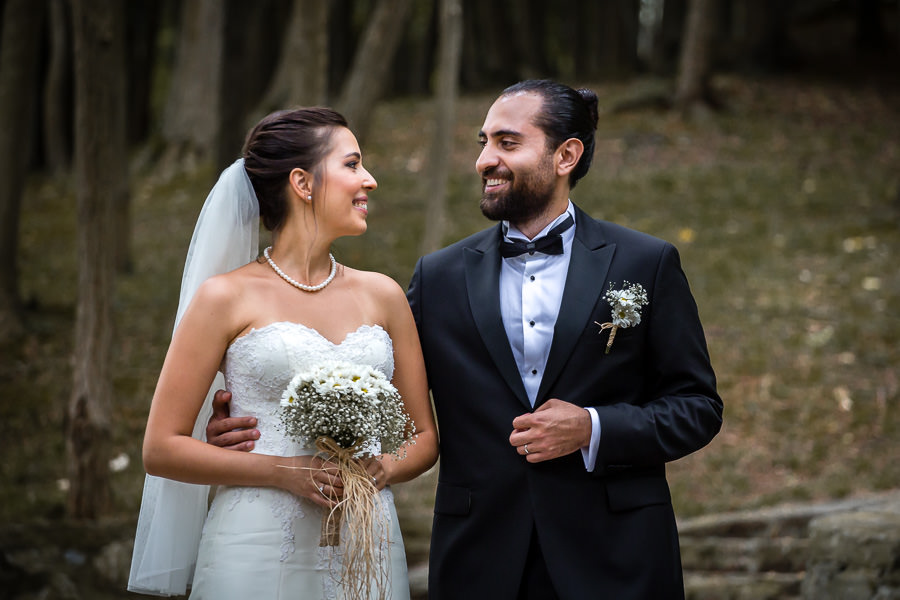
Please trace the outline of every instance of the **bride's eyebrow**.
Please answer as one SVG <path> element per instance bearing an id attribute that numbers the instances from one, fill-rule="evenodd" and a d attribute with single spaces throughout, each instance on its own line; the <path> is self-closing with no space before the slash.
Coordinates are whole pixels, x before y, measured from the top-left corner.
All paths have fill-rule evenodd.
<path id="1" fill-rule="evenodd" d="M 353 157 L 357 159 L 361 159 L 361 154 L 358 152 L 352 152 L 347 154 L 344 156 L 345 160 L 347 158 Z"/>

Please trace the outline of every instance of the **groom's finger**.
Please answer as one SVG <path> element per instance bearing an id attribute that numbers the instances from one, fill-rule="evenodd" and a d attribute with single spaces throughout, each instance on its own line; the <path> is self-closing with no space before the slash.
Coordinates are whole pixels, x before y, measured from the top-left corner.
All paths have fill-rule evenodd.
<path id="1" fill-rule="evenodd" d="M 207 440 L 210 444 L 229 449 L 247 450 L 253 448 L 254 441 L 259 439 L 260 434 L 258 430 L 254 428 L 258 421 L 253 417 L 230 417 L 209 422 L 206 429 Z"/>

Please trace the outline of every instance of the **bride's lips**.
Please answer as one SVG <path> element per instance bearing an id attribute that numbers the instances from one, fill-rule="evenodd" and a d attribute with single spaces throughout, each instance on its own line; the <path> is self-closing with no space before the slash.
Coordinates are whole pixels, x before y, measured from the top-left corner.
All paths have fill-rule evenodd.
<path id="1" fill-rule="evenodd" d="M 352 203 L 354 207 L 362 212 L 367 215 L 368 213 L 368 198 L 364 195 L 363 197 L 355 198 Z"/>

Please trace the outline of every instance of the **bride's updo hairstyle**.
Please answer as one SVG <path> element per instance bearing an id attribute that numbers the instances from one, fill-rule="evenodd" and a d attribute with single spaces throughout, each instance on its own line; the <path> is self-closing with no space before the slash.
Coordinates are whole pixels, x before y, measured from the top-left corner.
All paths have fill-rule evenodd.
<path id="1" fill-rule="evenodd" d="M 591 90 L 584 88 L 576 90 L 566 85 L 550 80 L 527 80 L 513 85 L 504 90 L 500 96 L 507 96 L 522 93 L 532 93 L 541 95 L 543 99 L 543 107 L 534 124 L 547 136 L 548 150 L 556 150 L 566 139 L 577 138 L 583 143 L 584 151 L 578 163 L 569 176 L 570 188 L 574 188 L 578 180 L 588 172 L 593 159 L 595 144 L 595 132 L 597 128 L 599 112 L 597 94 Z"/>
<path id="2" fill-rule="evenodd" d="M 287 215 L 286 191 L 289 173 L 297 167 L 312 173 L 316 187 L 321 183 L 321 162 L 330 150 L 332 134 L 337 127 L 349 127 L 344 117 L 332 109 L 316 107 L 278 111 L 263 118 L 248 134 L 243 150 L 244 166 L 258 199 L 260 216 L 264 226 L 271 231 L 279 231 Z"/>

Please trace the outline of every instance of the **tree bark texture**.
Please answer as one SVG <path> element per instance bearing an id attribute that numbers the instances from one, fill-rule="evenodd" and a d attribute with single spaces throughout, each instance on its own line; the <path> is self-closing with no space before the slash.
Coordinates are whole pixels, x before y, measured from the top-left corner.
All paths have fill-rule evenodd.
<path id="1" fill-rule="evenodd" d="M 153 78 L 155 62 L 157 58 L 156 41 L 160 26 L 162 10 L 159 0 L 128 0 L 125 4 L 126 50 L 128 79 L 127 84 L 127 140 L 130 145 L 139 144 L 147 138 L 151 127 L 151 100 L 153 93 Z"/>
<path id="2" fill-rule="evenodd" d="M 587 13 L 587 16 L 594 16 L 600 29 L 598 47 L 594 50 L 598 53 L 595 59 L 596 75 L 605 79 L 622 77 L 633 74 L 637 66 L 637 47 L 639 2 L 632 0 L 615 0 L 617 1 L 598 3 L 592 8 L 600 13 Z"/>
<path id="3" fill-rule="evenodd" d="M 462 50 L 463 16 L 462 0 L 440 0 L 440 17 L 435 99 L 435 130 L 432 136 L 429 160 L 427 189 L 429 193 L 427 201 L 425 231 L 422 243 L 421 253 L 426 254 L 441 247 L 446 226 L 446 209 L 447 183 L 452 160 L 453 138 L 459 83 L 459 73 Z"/>
<path id="4" fill-rule="evenodd" d="M 282 46 L 281 40 L 287 28 L 283 14 L 285 6 L 281 0 L 255 0 L 251 3 L 244 0 L 226 0 L 220 5 L 225 14 L 223 51 L 221 61 L 221 66 L 216 151 L 214 159 L 217 173 L 232 163 L 240 154 L 247 132 L 263 115 L 255 112 L 279 62 Z"/>
<path id="5" fill-rule="evenodd" d="M 351 128 L 360 140 L 364 139 L 371 120 L 374 107 L 386 91 L 389 69 L 400 41 L 411 5 L 411 0 L 379 0 L 358 48 L 352 66 L 337 103 L 337 107 L 348 120 Z"/>
<path id="6" fill-rule="evenodd" d="M 331 1 L 325 0 L 293 0 L 290 21 L 284 34 L 282 48 L 277 69 L 262 101 L 256 111 L 255 121 L 274 110 L 298 106 L 322 105 L 326 102 L 328 87 L 328 20 Z"/>
<path id="7" fill-rule="evenodd" d="M 683 112 L 691 110 L 697 106 L 706 104 L 708 99 L 708 82 L 711 70 L 711 45 L 715 16 L 714 12 L 716 0 L 690 0 L 679 66 L 679 72 L 675 97 L 675 106 Z"/>
<path id="8" fill-rule="evenodd" d="M 68 169 L 71 160 L 72 94 L 72 60 L 69 4 L 64 0 L 46 0 L 49 7 L 49 53 L 46 74 L 44 79 L 43 118 L 44 153 L 48 170 L 52 173 L 58 174 Z"/>
<path id="9" fill-rule="evenodd" d="M 225 15 L 221 0 L 183 0 L 178 42 L 172 79 L 163 115 L 163 137 L 168 146 L 175 151 L 176 159 L 191 155 L 201 159 L 214 157 L 218 123 L 220 79 L 223 66 L 222 62 Z"/>
<path id="10" fill-rule="evenodd" d="M 17 260 L 18 252 L 18 235 L 20 208 L 25 182 L 33 108 L 40 105 L 37 94 L 38 60 L 40 54 L 41 30 L 45 15 L 45 3 L 31 0 L 6 0 L 3 10 L 2 35 L 0 50 L 0 158 L 0 262 L 0 342 L 10 339 L 24 332 L 20 312 Z"/>
<path id="11" fill-rule="evenodd" d="M 686 20 L 687 6 L 687 0 L 659 0 L 662 6 L 659 26 L 655 33 L 650 64 L 650 69 L 654 74 L 662 76 L 670 76 L 676 74 L 677 70 L 680 44 L 682 40 Z"/>
<path id="12" fill-rule="evenodd" d="M 113 205 L 127 175 L 125 156 L 125 92 L 123 67 L 124 31 L 123 4 L 118 0 L 73 0 L 73 27 L 75 46 L 75 170 L 78 223 L 77 238 L 79 271 L 73 368 L 73 387 L 67 413 L 66 441 L 70 487 L 67 505 L 69 516 L 77 518 L 97 518 L 108 510 L 110 497 L 108 468 L 112 390 L 110 369 L 113 320 L 112 307 L 114 259 Z"/>

